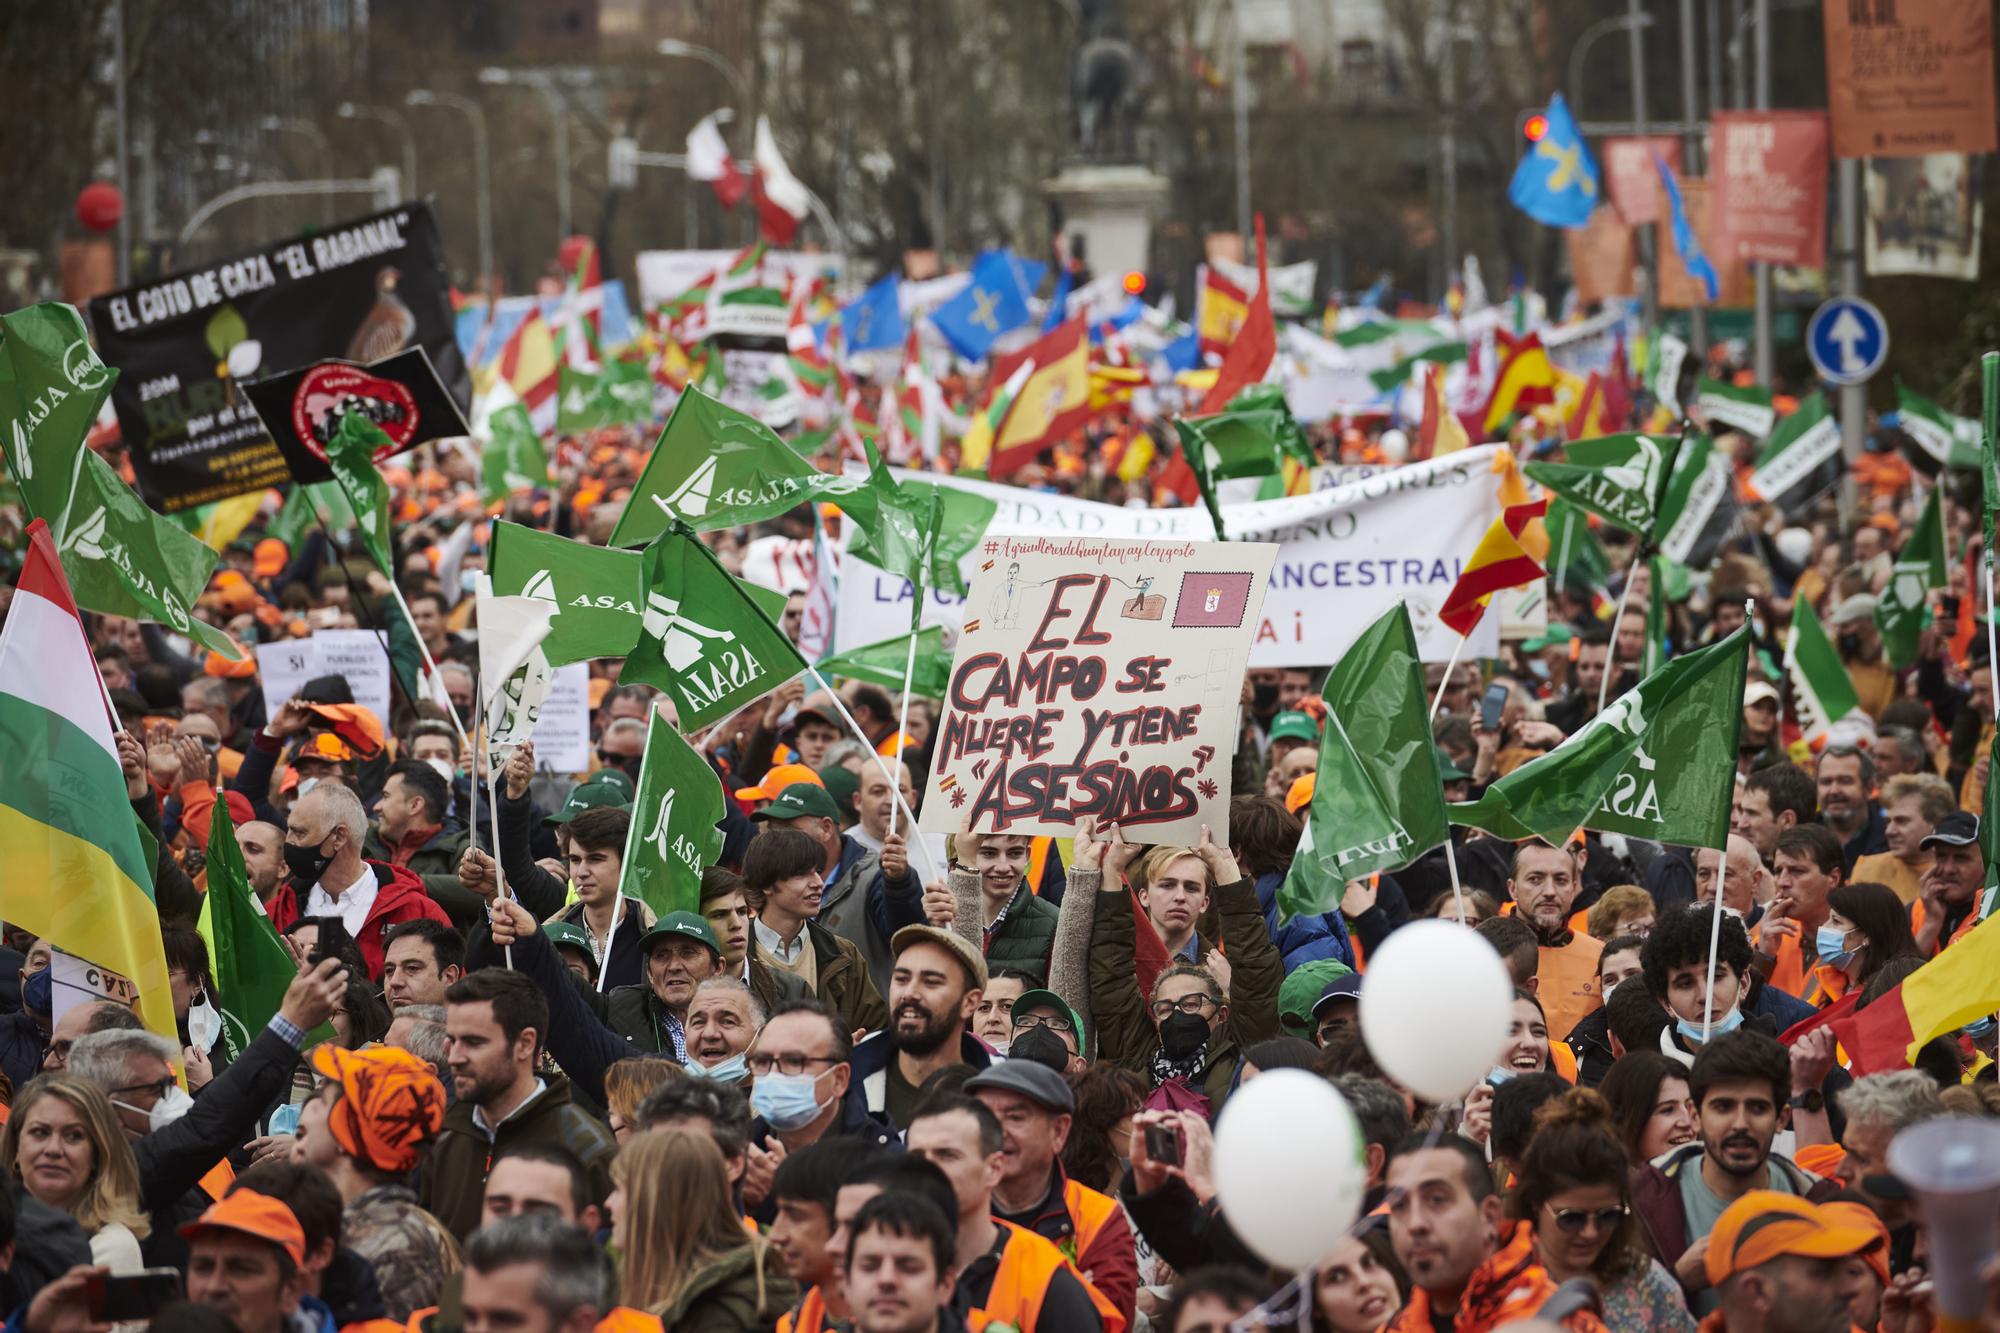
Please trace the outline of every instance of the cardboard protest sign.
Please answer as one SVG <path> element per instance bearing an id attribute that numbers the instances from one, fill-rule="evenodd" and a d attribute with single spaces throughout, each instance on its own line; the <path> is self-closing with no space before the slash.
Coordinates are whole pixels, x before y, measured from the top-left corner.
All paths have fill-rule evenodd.
<path id="1" fill-rule="evenodd" d="M 371 364 L 413 345 L 424 347 L 446 389 L 461 406 L 469 400 L 468 370 L 457 342 L 439 231 L 428 205 L 413 202 L 97 298 L 90 303 L 91 322 L 103 360 L 122 371 L 112 397 L 142 496 L 161 512 L 171 512 L 288 482 L 287 463 L 240 389 L 243 382 L 331 357 Z"/>
<path id="2" fill-rule="evenodd" d="M 471 429 L 436 372 L 424 347 L 415 346 L 368 365 L 337 359 L 327 359 L 242 386 L 265 425 L 294 480 L 308 484 L 333 478 L 326 451 L 344 412 L 358 411 L 383 432 L 389 442 L 376 451 L 377 462 L 429 440 L 467 436 Z"/>
<path id="3" fill-rule="evenodd" d="M 1129 841 L 1195 844 L 1205 823 L 1218 844 L 1226 844 L 1229 785 L 1241 685 L 1277 546 L 1269 543 L 1039 538 L 988 540 L 970 588 L 931 766 L 921 828 L 956 832 L 968 819 L 973 831 L 1069 837 L 1083 818 L 1120 826 Z"/>

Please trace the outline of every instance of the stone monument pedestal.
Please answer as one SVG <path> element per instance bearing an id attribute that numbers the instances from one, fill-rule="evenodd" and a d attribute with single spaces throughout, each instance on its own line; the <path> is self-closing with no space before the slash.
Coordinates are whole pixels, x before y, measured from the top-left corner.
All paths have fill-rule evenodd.
<path id="1" fill-rule="evenodd" d="M 1042 193 L 1061 208 L 1064 234 L 1083 240 L 1085 257 L 1091 269 L 1099 274 L 1148 269 L 1151 227 L 1169 192 L 1169 180 L 1138 164 L 1078 163 L 1068 164 L 1060 174 L 1041 183 Z"/>

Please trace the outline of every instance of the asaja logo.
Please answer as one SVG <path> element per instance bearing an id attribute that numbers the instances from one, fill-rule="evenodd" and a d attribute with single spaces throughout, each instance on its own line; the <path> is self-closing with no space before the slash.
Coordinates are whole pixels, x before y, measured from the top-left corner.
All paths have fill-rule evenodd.
<path id="1" fill-rule="evenodd" d="M 1633 747 L 1638 771 L 1621 771 L 1602 800 L 1602 807 L 1619 816 L 1641 820 L 1657 821 L 1662 813 L 1655 780 L 1652 776 L 1657 764 L 1641 742 Z M 1611 704 L 1600 717 L 1604 726 L 1627 734 L 1638 740 L 1644 736 L 1647 725 L 1639 692 L 1634 690 Z"/>
<path id="2" fill-rule="evenodd" d="M 92 392 L 108 384 L 112 373 L 97 356 L 86 340 L 78 339 L 66 348 L 63 360 L 64 372 L 73 389 L 82 392 Z"/>

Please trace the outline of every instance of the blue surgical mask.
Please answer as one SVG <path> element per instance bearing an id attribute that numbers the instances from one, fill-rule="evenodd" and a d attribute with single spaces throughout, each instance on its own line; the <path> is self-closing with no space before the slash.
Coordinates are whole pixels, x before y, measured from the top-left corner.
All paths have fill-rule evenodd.
<path id="1" fill-rule="evenodd" d="M 819 1115 L 824 1108 L 816 1096 L 816 1076 L 783 1074 L 774 1070 L 757 1078 L 751 1092 L 751 1109 L 774 1130 L 787 1132 L 803 1128 Z"/>
<path id="2" fill-rule="evenodd" d="M 1826 965 L 1838 968 L 1843 967 L 1853 960 L 1855 952 L 1845 948 L 1847 933 L 1829 924 L 1822 924 L 1815 933 L 1815 949 L 1820 961 Z"/>
<path id="3" fill-rule="evenodd" d="M 1736 1030 L 1743 1021 L 1739 1006 L 1732 1006 L 1726 1013 L 1714 1018 L 1707 1039 L 1711 1040 Z M 1677 1021 L 1677 1029 L 1681 1036 L 1691 1041 L 1703 1042 L 1703 1025 L 1699 1020 L 1691 1022 L 1685 1019 Z"/>
<path id="4" fill-rule="evenodd" d="M 692 1059 L 685 1067 L 688 1073 L 696 1077 L 723 1083 L 739 1083 L 749 1075 L 744 1053 L 737 1053 L 712 1066 L 705 1067 Z"/>
<path id="5" fill-rule="evenodd" d="M 1982 1043 L 1992 1038 L 1996 1030 L 1996 1018 L 1992 1015 L 1988 1015 L 1972 1023 L 1963 1026 L 1960 1031 L 1976 1043 Z"/>

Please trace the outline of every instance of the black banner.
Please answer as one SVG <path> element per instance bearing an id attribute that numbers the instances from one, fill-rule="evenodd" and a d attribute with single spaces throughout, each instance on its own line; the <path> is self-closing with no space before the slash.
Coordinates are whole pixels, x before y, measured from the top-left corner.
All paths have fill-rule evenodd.
<path id="1" fill-rule="evenodd" d="M 438 377 L 462 410 L 469 403 L 469 376 L 458 345 L 438 229 L 427 203 L 411 203 L 93 300 L 89 311 L 101 358 L 121 371 L 112 399 L 143 497 L 159 511 L 172 512 L 290 481 L 288 463 L 241 389 L 243 383 L 288 372 L 331 357 L 372 364 L 413 345 L 425 348 Z"/>
<path id="2" fill-rule="evenodd" d="M 346 411 L 360 411 L 388 436 L 392 444 L 377 453 L 377 461 L 429 440 L 469 435 L 469 427 L 437 375 L 423 346 L 414 346 L 368 366 L 341 360 L 323 361 L 241 386 L 275 441 L 293 480 L 309 483 L 331 479 L 333 473 L 326 459 L 326 446 Z"/>

